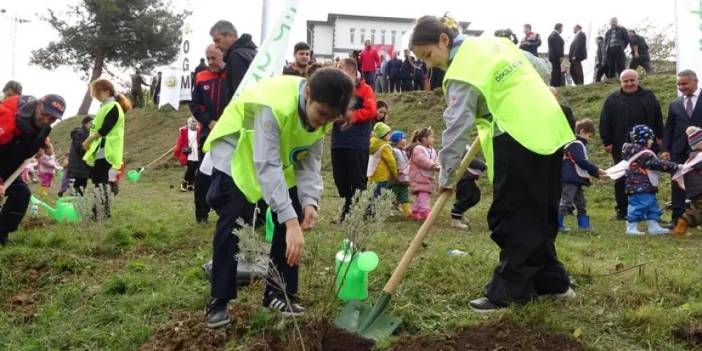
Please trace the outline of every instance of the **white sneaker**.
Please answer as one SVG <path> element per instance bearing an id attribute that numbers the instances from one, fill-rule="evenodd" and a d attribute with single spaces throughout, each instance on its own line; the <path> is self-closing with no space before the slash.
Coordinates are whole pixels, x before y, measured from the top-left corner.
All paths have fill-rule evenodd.
<path id="1" fill-rule="evenodd" d="M 455 228 L 462 229 L 467 229 L 468 227 L 468 225 L 467 225 L 459 219 L 453 219 L 452 217 L 450 224 L 450 226 Z"/>
<path id="2" fill-rule="evenodd" d="M 559 300 L 564 300 L 573 299 L 577 296 L 574 290 L 573 289 L 569 287 L 568 290 L 562 293 L 554 294 L 549 295 L 554 299 Z"/>

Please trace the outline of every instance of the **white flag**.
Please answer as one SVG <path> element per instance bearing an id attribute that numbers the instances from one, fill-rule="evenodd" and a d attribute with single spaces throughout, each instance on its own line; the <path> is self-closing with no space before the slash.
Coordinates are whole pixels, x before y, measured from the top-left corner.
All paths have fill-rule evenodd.
<path id="1" fill-rule="evenodd" d="M 676 50 L 677 72 L 687 69 L 694 70 L 698 75 L 702 75 L 702 0 L 676 0 Z"/>
<path id="2" fill-rule="evenodd" d="M 180 88 L 181 70 L 170 67 L 162 70 L 159 104 L 159 108 L 169 103 L 176 111 L 179 107 L 179 103 L 181 95 Z"/>
<path id="3" fill-rule="evenodd" d="M 231 101 L 234 101 L 248 85 L 257 82 L 263 78 L 269 77 L 281 73 L 284 62 L 285 53 L 288 47 L 290 32 L 297 13 L 298 0 L 289 0 L 271 30 L 251 64 L 236 91 Z"/>

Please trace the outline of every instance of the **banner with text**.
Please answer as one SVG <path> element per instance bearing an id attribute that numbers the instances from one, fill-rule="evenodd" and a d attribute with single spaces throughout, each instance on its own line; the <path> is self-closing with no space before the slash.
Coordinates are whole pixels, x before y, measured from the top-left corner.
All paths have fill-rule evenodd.
<path id="1" fill-rule="evenodd" d="M 698 76 L 702 75 L 702 0 L 676 0 L 675 6 L 676 8 L 676 49 L 677 71 L 680 72 L 681 70 L 690 69 L 696 72 Z"/>

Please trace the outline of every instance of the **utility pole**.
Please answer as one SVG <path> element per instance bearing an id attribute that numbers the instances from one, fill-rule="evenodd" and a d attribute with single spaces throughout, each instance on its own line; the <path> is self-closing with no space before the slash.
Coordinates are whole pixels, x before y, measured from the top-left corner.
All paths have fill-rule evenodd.
<path id="1" fill-rule="evenodd" d="M 18 17 L 14 14 L 8 16 L 11 22 L 11 53 L 12 57 L 11 66 L 11 79 L 15 79 L 16 56 L 16 52 L 17 32 L 19 25 L 31 22 L 30 20 Z M 7 15 L 7 9 L 0 9 L 0 14 Z"/>

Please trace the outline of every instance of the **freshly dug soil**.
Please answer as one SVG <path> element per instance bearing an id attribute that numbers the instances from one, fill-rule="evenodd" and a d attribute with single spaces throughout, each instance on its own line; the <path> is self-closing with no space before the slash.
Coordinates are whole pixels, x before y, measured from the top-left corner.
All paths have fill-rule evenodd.
<path id="1" fill-rule="evenodd" d="M 516 326 L 506 322 L 501 321 L 495 323 L 476 325 L 463 330 L 457 334 L 445 337 L 419 337 L 402 340 L 393 344 L 388 351 L 502 351 L 582 351 L 586 350 L 585 346 L 568 335 L 552 333 L 543 330 Z"/>
<path id="2" fill-rule="evenodd" d="M 694 347 L 698 347 L 702 346 L 702 320 L 698 320 L 693 322 L 686 326 L 678 328 L 675 332 L 676 336 L 686 341 L 690 346 Z"/>
<path id="3" fill-rule="evenodd" d="M 301 327 L 301 332 L 304 342 L 306 351 L 370 351 L 374 344 L 371 340 L 365 339 L 356 334 L 350 333 L 337 327 L 333 324 L 329 322 L 315 323 Z M 264 339 L 254 345 L 252 350 L 259 351 L 298 351 L 302 350 L 299 337 L 294 332 L 286 336 L 285 341 L 278 333 L 270 333 L 264 337 Z"/>

